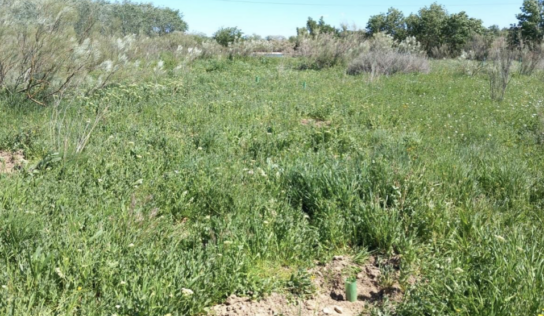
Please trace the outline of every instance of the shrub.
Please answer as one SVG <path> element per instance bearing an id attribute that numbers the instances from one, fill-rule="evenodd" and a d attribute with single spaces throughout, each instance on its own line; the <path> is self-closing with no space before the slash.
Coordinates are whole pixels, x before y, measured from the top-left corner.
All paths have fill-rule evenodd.
<path id="1" fill-rule="evenodd" d="M 494 42 L 490 55 L 491 62 L 488 72 L 490 83 L 491 98 L 494 100 L 504 100 L 505 93 L 511 77 L 511 69 L 515 57 L 515 53 L 507 47 L 506 39 L 502 38 Z"/>
<path id="2" fill-rule="evenodd" d="M 524 48 L 520 50 L 519 55 L 520 66 L 519 67 L 519 73 L 523 75 L 531 75 L 541 66 L 544 61 L 544 47 L 538 46 L 533 49 Z"/>
<path id="3" fill-rule="evenodd" d="M 369 73 L 373 76 L 384 75 L 391 75 L 397 73 L 411 73 L 416 72 L 427 73 L 431 70 L 427 58 L 418 55 L 402 53 L 395 51 L 370 51 L 370 52 L 362 54 L 351 62 L 347 70 L 348 74 L 355 75 L 363 73 Z"/>
<path id="4" fill-rule="evenodd" d="M 93 39 L 89 38 L 78 40 L 74 28 L 74 22 L 77 18 L 77 12 L 64 4 L 55 1 L 45 0 L 46 1 L 6 2 L 0 14 L 0 43 L 0 88 L 11 94 L 22 94 L 36 103 L 44 105 L 53 98 L 58 98 L 69 92 L 79 89 L 91 92 L 101 88 L 128 62 L 127 52 L 131 47 L 133 38 L 129 36 L 121 39 Z"/>
<path id="5" fill-rule="evenodd" d="M 490 49 L 493 42 L 493 38 L 489 36 L 479 35 L 481 34 L 475 34 L 469 42 L 465 45 L 464 50 L 461 55 L 462 56 L 468 59 L 482 61 L 488 59 Z"/>
<path id="6" fill-rule="evenodd" d="M 314 40 L 306 36 L 299 38 L 294 56 L 304 57 L 305 61 L 301 66 L 302 69 L 321 69 L 346 64 L 352 58 L 357 55 L 360 51 L 364 50 L 364 41 L 361 36 L 354 34 L 340 38 L 332 34 L 317 34 Z"/>

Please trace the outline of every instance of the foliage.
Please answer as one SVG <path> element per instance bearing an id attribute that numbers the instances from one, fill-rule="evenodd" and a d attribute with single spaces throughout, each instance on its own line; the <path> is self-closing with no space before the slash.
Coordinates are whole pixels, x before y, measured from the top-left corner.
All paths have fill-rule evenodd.
<path id="1" fill-rule="evenodd" d="M 520 39 L 529 45 L 538 47 L 544 41 L 544 1 L 540 0 L 524 0 L 523 4 L 521 8 L 521 13 L 516 15 L 518 21 L 518 25 L 513 27 L 512 28 L 513 37 L 519 36 L 517 40 L 513 41 L 520 43 Z"/>
<path id="2" fill-rule="evenodd" d="M 310 17 L 309 17 L 305 28 L 297 28 L 297 34 L 300 38 L 308 35 L 312 38 L 315 39 L 318 35 L 323 34 L 330 34 L 339 35 L 340 31 L 334 27 L 330 25 L 325 22 L 323 16 L 317 22 Z"/>
<path id="3" fill-rule="evenodd" d="M 382 32 L 391 35 L 397 41 L 403 41 L 406 37 L 406 20 L 404 14 L 400 11 L 394 8 L 390 8 L 387 13 L 383 13 L 375 16 L 371 16 L 367 24 L 366 29 L 368 35 L 373 36 L 374 34 Z"/>
<path id="4" fill-rule="evenodd" d="M 422 44 L 427 53 L 434 57 L 442 57 L 436 56 L 439 49 L 445 50 L 444 54 L 454 57 L 459 55 L 463 47 L 471 38 L 475 34 L 483 33 L 482 22 L 483 21 L 471 18 L 464 12 L 450 15 L 443 6 L 435 3 L 420 10 L 417 15 L 412 15 L 407 18 L 407 22 L 408 34 L 416 37 Z"/>
<path id="5" fill-rule="evenodd" d="M 154 6 L 150 3 L 136 3 L 126 0 L 122 2 L 97 1 L 89 0 L 70 0 L 64 5 L 72 7 L 77 11 L 78 17 L 74 26 L 77 35 L 80 40 L 95 36 L 96 33 L 107 36 L 119 36 L 123 37 L 129 35 L 162 36 L 174 32 L 183 32 L 187 31 L 188 27 L 187 23 L 183 20 L 183 16 L 178 10 L 174 10 L 170 8 L 163 8 Z"/>
<path id="6" fill-rule="evenodd" d="M 430 71 L 428 61 L 425 57 L 393 51 L 372 51 L 362 54 L 351 62 L 347 70 L 348 74 L 356 75 L 363 73 L 370 73 L 372 78 L 381 75 L 390 75 L 398 73 L 412 73 L 417 72 L 426 73 Z"/>
<path id="7" fill-rule="evenodd" d="M 148 44 L 149 37 L 159 38 L 167 35 L 178 36 L 186 27 L 177 11 L 155 8 L 150 5 L 133 4 L 129 2 L 111 4 L 106 2 L 74 0 L 67 3 L 47 0 L 42 1 L 31 0 L 27 1 L 6 1 L 0 14 L 0 19 L 5 22 L 0 25 L 0 88 L 10 94 L 24 94 L 28 99 L 45 106 L 67 94 L 81 93 L 90 94 L 103 88 L 116 77 L 125 78 L 124 70 L 138 71 L 138 64 L 150 54 L 153 46 Z M 116 24 L 116 15 L 130 18 L 131 22 Z M 152 57 L 156 57 L 165 52 L 155 50 Z M 128 25 L 136 20 L 133 26 Z M 143 35 L 137 37 L 134 33 Z"/>
<path id="8" fill-rule="evenodd" d="M 232 44 L 237 42 L 237 41 L 241 40 L 243 34 L 241 30 L 236 27 L 223 27 L 214 33 L 213 38 L 216 42 L 225 47 L 227 47 Z"/>
<path id="9" fill-rule="evenodd" d="M 464 11 L 456 14 L 449 14 L 443 6 L 434 3 L 427 7 L 420 9 L 418 13 L 405 17 L 402 12 L 394 8 L 390 8 L 387 13 L 372 16 L 367 23 L 367 35 L 373 36 L 381 31 L 392 36 L 398 43 L 409 37 L 415 37 L 421 44 L 423 48 L 430 56 L 439 58 L 449 56 L 455 57 L 461 54 L 464 47 L 475 34 L 482 34 L 486 31 L 482 26 L 482 21 L 469 17 Z"/>
<path id="10" fill-rule="evenodd" d="M 344 65 L 352 58 L 357 55 L 360 51 L 365 49 L 363 37 L 357 34 L 353 34 L 341 37 L 328 33 L 317 35 L 314 39 L 305 36 L 298 39 L 298 43 L 296 47 L 295 56 L 303 57 L 301 69 L 312 69 L 316 70 L 333 67 L 339 65 Z"/>

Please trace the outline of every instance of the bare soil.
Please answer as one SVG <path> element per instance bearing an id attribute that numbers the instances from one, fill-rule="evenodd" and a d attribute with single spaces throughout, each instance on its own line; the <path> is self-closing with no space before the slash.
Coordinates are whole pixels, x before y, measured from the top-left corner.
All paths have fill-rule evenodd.
<path id="1" fill-rule="evenodd" d="M 14 172 L 18 166 L 19 166 L 25 161 L 23 153 L 20 151 L 15 152 L 1 151 L 0 149 L 0 174 L 8 174 Z"/>
<path id="2" fill-rule="evenodd" d="M 393 273 L 393 279 L 389 282 L 381 282 L 381 272 L 375 258 L 371 258 L 365 265 L 358 265 L 354 263 L 348 257 L 335 257 L 334 261 L 324 266 L 320 266 L 309 271 L 318 292 L 311 298 L 306 300 L 297 300 L 288 294 L 273 294 L 260 301 L 252 301 L 247 298 L 241 298 L 233 295 L 223 304 L 212 308 L 210 315 L 225 316 L 267 316 L 271 315 L 284 316 L 309 316 L 336 315 L 355 316 L 369 314 L 369 310 L 372 305 L 379 304 L 388 296 L 390 302 L 399 302 L 403 296 L 403 292 L 398 283 L 398 272 Z M 345 280 L 348 275 L 354 275 L 355 272 L 357 277 L 358 301 L 350 302 L 345 300 Z M 393 260 L 391 266 L 396 265 Z"/>

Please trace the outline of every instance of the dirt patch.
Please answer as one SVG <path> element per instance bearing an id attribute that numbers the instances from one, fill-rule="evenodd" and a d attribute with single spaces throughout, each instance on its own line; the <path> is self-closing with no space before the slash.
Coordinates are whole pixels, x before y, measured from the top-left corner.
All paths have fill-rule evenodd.
<path id="1" fill-rule="evenodd" d="M 0 174 L 8 174 L 14 172 L 25 160 L 22 151 L 13 152 L 3 151 L 0 150 Z"/>
<path id="2" fill-rule="evenodd" d="M 313 119 L 302 119 L 301 121 L 301 125 L 305 126 L 312 125 L 317 127 L 320 128 L 332 125 L 330 121 L 326 121 Z"/>
<path id="3" fill-rule="evenodd" d="M 213 307 L 209 315 L 226 316 L 270 316 L 275 315 L 292 316 L 309 316 L 336 315 L 355 316 L 368 314 L 371 306 L 381 303 L 387 296 L 392 303 L 402 300 L 403 292 L 398 283 L 398 265 L 393 261 L 382 262 L 378 264 L 375 258 L 371 258 L 365 265 L 358 265 L 354 263 L 348 257 L 335 257 L 333 262 L 325 266 L 319 266 L 309 271 L 312 277 L 312 281 L 318 292 L 308 300 L 297 300 L 288 294 L 273 294 L 260 301 L 253 301 L 249 299 L 230 296 L 224 304 Z M 356 276 L 357 280 L 358 298 L 356 302 L 345 301 L 345 279 L 349 276 Z M 380 267 L 389 267 L 391 271 L 384 280 Z"/>

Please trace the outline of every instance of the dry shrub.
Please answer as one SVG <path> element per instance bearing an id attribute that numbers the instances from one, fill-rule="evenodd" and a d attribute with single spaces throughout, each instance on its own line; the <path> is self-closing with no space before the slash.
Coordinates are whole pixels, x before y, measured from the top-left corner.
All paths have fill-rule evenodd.
<path id="1" fill-rule="evenodd" d="M 511 71 L 514 59 L 515 59 L 515 52 L 508 48 L 505 38 L 500 38 L 494 42 L 490 54 L 490 66 L 488 72 L 490 83 L 491 98 L 494 100 L 503 100 L 511 77 Z"/>
<path id="2" fill-rule="evenodd" d="M 347 73 L 353 75 L 364 73 L 370 73 L 372 78 L 382 75 L 391 75 L 397 73 L 411 73 L 416 72 L 429 73 L 430 67 L 427 58 L 425 57 L 420 44 L 415 38 L 409 37 L 405 40 L 399 43 L 394 41 L 394 39 L 389 35 L 381 33 L 377 33 L 368 44 L 368 51 L 361 53 L 359 56 L 352 60 L 347 69 Z"/>
<path id="3" fill-rule="evenodd" d="M 451 52 L 450 46 L 447 44 L 442 44 L 442 45 L 435 47 L 434 46 L 431 50 L 431 57 L 437 59 L 445 59 L 450 58 L 451 54 L 450 52 Z"/>
<path id="4" fill-rule="evenodd" d="M 307 69 L 321 69 L 345 64 L 364 49 L 364 38 L 360 35 L 355 33 L 342 37 L 338 37 L 333 34 L 319 34 L 313 39 L 306 36 L 299 38 L 294 56 L 303 57 L 304 61 L 300 68 Z"/>
<path id="5" fill-rule="evenodd" d="M 493 38 L 489 36 L 479 35 L 481 34 L 475 34 L 469 42 L 467 42 L 461 55 L 462 56 L 467 59 L 474 60 L 482 61 L 487 60 L 490 50 L 491 46 L 493 43 Z"/>
<path id="6" fill-rule="evenodd" d="M 42 1 L 24 2 L 20 1 L 4 2 L 0 15 L 0 88 L 11 94 L 23 94 L 29 99 L 42 105 L 53 99 L 59 99 L 66 93 L 81 89 L 87 92 L 91 92 L 101 88 L 128 62 L 127 52 L 130 48 L 131 39 L 127 38 L 105 41 L 93 39 L 77 39 L 73 26 L 78 13 L 70 7 L 61 2 L 50 0 Z"/>
<path id="7" fill-rule="evenodd" d="M 544 66 L 544 49 L 542 46 L 538 46 L 533 49 L 524 48 L 519 51 L 519 62 L 520 60 L 519 69 L 519 73 L 523 75 L 531 75 L 538 69 Z"/>
<path id="8" fill-rule="evenodd" d="M 391 75 L 397 73 L 412 73 L 417 72 L 424 73 L 428 73 L 430 70 L 428 59 L 420 55 L 401 53 L 397 51 L 370 51 L 370 52 L 362 54 L 351 62 L 347 70 L 348 74 L 355 75 L 363 73 L 370 73 L 374 77 L 381 75 Z"/>

